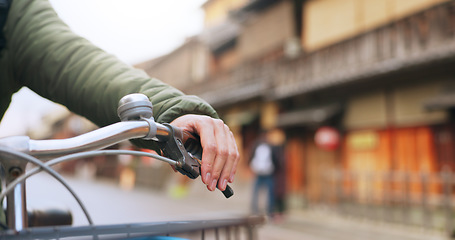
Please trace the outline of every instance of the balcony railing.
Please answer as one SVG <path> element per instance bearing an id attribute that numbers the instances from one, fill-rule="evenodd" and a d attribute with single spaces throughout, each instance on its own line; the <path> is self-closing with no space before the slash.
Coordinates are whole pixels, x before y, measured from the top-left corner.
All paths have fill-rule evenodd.
<path id="1" fill-rule="evenodd" d="M 228 105 L 237 101 L 241 101 L 247 98 L 261 97 L 266 96 L 279 99 L 312 92 L 353 82 L 365 82 L 374 78 L 391 76 L 392 74 L 421 69 L 422 66 L 431 66 L 455 61 L 455 1 L 450 1 L 436 6 L 413 15 L 393 22 L 373 30 L 314 52 L 305 54 L 295 60 L 283 59 L 263 64 L 257 63 L 243 64 L 230 72 L 211 77 L 201 84 L 193 85 L 185 90 L 189 93 L 197 94 L 203 97 L 210 103 L 216 106 Z"/>
<path id="2" fill-rule="evenodd" d="M 455 2 L 451 1 L 381 27 L 353 38 L 328 47 L 310 54 L 298 60 L 297 67 L 279 66 L 284 69 L 278 72 L 276 87 L 273 92 L 278 98 L 292 95 L 305 93 L 349 82 L 366 80 L 376 77 L 414 69 L 426 65 L 437 64 L 443 61 L 455 60 Z"/>

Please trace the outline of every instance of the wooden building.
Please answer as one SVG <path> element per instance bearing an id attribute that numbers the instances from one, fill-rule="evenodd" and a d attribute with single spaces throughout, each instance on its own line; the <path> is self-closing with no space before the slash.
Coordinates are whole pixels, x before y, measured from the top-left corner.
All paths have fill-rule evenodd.
<path id="1" fill-rule="evenodd" d="M 323 187 L 322 177 L 335 168 L 353 172 L 438 172 L 446 165 L 455 170 L 455 120 L 453 115 L 455 103 L 455 1 L 441 0 L 266 0 L 208 0 L 203 6 L 206 16 L 205 30 L 169 55 L 137 65 L 150 74 L 178 87 L 188 94 L 199 95 L 213 105 L 236 135 L 244 160 L 249 156 L 249 150 L 260 128 L 279 128 L 286 133 L 287 187 L 290 197 L 318 202 L 328 189 Z M 323 126 L 335 127 L 340 135 L 339 147 L 332 151 L 323 150 L 314 142 L 314 133 Z M 244 161 L 239 170 L 240 179 L 249 179 L 248 164 Z M 415 185 L 416 192 L 422 186 Z"/>

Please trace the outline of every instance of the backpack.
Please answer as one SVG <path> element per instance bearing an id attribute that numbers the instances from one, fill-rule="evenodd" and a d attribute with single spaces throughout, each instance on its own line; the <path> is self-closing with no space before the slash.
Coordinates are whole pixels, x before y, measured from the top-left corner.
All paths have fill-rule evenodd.
<path id="1" fill-rule="evenodd" d="M 254 152 L 254 156 L 250 163 L 250 167 L 253 172 L 257 175 L 269 175 L 273 173 L 275 168 L 273 163 L 272 156 L 272 150 L 271 146 L 265 143 L 260 143 L 256 148 Z"/>
<path id="2" fill-rule="evenodd" d="M 6 41 L 3 32 L 3 28 L 6 22 L 9 9 L 12 0 L 0 0 L 0 52 L 6 45 Z"/>

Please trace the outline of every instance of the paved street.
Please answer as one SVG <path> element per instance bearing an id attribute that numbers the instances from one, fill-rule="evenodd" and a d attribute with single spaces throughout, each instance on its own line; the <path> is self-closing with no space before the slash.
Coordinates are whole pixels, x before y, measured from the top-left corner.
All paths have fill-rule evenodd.
<path id="1" fill-rule="evenodd" d="M 186 198 L 180 199 L 171 198 L 168 194 L 143 188 L 136 188 L 130 191 L 122 190 L 113 181 L 90 181 L 68 177 L 68 181 L 85 203 L 94 220 L 95 224 L 102 224 L 180 220 L 224 218 L 245 216 L 248 211 L 249 185 L 237 186 L 232 186 L 236 192 L 232 199 L 226 200 L 221 193 L 212 193 L 205 190 L 203 185 L 197 179 L 191 186 L 190 194 Z M 294 211 L 280 224 L 268 223 L 259 229 L 259 239 L 270 240 L 292 239 L 319 240 L 340 239 L 361 240 L 359 239 L 386 240 L 436 240 L 445 239 L 443 235 L 414 228 L 408 228 L 401 226 L 390 225 L 352 219 L 346 219 L 336 215 L 319 211 Z M 87 221 L 71 196 L 60 184 L 43 173 L 31 178 L 27 184 L 29 201 L 29 207 L 33 208 L 51 206 L 59 206 L 69 208 L 73 211 L 74 225 L 86 225 Z"/>
<path id="2" fill-rule="evenodd" d="M 269 224 L 259 233 L 267 237 L 263 239 L 275 240 L 284 239 L 280 236 L 287 236 L 287 239 L 322 240 L 377 240 L 437 240 L 448 239 L 439 233 L 408 227 L 392 225 L 367 221 L 360 221 L 357 219 L 349 219 L 343 218 L 334 214 L 326 213 L 318 211 L 307 211 L 292 215 L 285 223 L 278 225 Z"/>
<path id="3" fill-rule="evenodd" d="M 78 178 L 65 177 L 83 201 L 91 215 L 95 224 L 109 224 L 131 222 L 158 221 L 202 219 L 210 218 L 231 217 L 242 215 L 243 216 L 247 210 L 246 206 L 242 204 L 240 198 L 225 199 L 221 192 L 212 193 L 205 190 L 205 186 L 196 180 L 192 186 L 192 190 L 197 192 L 197 194 L 190 194 L 187 198 L 178 199 L 172 198 L 166 192 L 154 191 L 140 187 L 133 190 L 122 190 L 115 182 L 98 180 L 96 182 L 83 180 Z M 73 211 L 74 225 L 86 225 L 87 222 L 82 212 L 73 198 L 61 184 L 45 174 L 41 174 L 31 178 L 27 185 L 27 194 L 29 207 L 34 208 L 52 206 L 57 206 L 69 208 Z"/>

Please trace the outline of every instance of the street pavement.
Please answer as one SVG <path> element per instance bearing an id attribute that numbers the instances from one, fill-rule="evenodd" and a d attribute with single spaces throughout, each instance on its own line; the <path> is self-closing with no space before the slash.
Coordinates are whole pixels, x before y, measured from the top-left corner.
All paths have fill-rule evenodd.
<path id="1" fill-rule="evenodd" d="M 230 199 L 225 199 L 220 192 L 208 192 L 199 179 L 191 182 L 188 195 L 182 198 L 173 198 L 167 191 L 158 191 L 140 187 L 129 190 L 121 189 L 117 183 L 111 180 L 88 179 L 73 177 L 67 177 L 68 182 L 84 202 L 93 219 L 95 224 L 108 224 L 165 221 L 188 220 L 221 219 L 245 216 L 249 213 L 250 184 L 246 183 L 233 185 L 235 195 Z M 442 233 L 415 228 L 343 217 L 328 211 L 316 210 L 292 210 L 280 223 L 270 220 L 265 225 L 258 227 L 258 239 L 269 240 L 280 240 L 284 239 L 307 240 L 362 240 L 366 239 L 377 240 L 438 240 L 447 239 Z M 70 209 L 73 213 L 74 225 L 79 226 L 88 224 L 77 203 L 61 184 L 44 174 L 38 174 L 27 181 L 27 188 L 28 206 L 32 209 L 54 207 Z"/>

